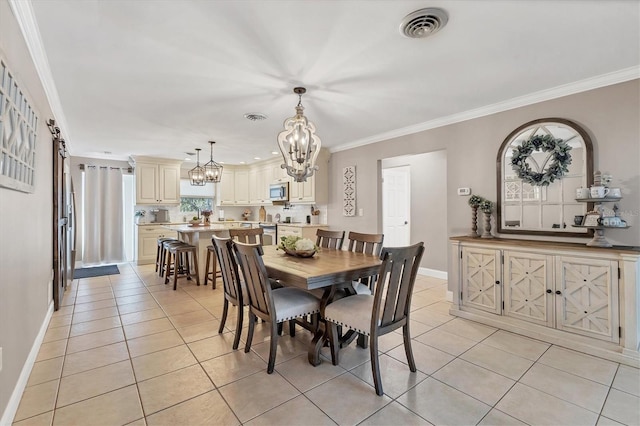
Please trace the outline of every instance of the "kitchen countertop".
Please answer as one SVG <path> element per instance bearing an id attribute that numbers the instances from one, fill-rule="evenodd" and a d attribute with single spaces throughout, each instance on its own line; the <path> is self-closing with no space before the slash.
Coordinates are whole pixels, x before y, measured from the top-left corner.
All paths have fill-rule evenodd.
<path id="1" fill-rule="evenodd" d="M 302 227 L 328 227 L 328 225 L 326 224 L 310 224 L 299 222 L 295 223 L 287 223 L 281 222 L 276 224 L 279 226 L 283 226 Z"/>
<path id="2" fill-rule="evenodd" d="M 163 227 L 168 229 L 182 233 L 192 233 L 209 232 L 228 229 L 229 228 L 221 223 L 213 223 L 207 226 L 192 226 L 188 224 L 181 224 L 177 225 L 173 224 L 164 224 Z"/>

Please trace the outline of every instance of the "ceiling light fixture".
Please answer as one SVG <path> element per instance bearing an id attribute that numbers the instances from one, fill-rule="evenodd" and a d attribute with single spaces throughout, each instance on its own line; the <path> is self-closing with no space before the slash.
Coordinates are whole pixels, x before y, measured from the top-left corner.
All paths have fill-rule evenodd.
<path id="1" fill-rule="evenodd" d="M 221 181 L 223 166 L 213 160 L 213 147 L 216 141 L 209 141 L 211 148 L 210 161 L 204 165 L 205 174 L 205 178 L 206 182 L 210 182 L 217 183 Z"/>
<path id="2" fill-rule="evenodd" d="M 204 168 L 199 165 L 199 153 L 202 149 L 196 148 L 197 160 L 197 166 L 192 169 L 188 172 L 191 183 L 191 185 L 196 186 L 204 186 L 206 183 L 205 176 L 205 172 Z"/>
<path id="3" fill-rule="evenodd" d="M 294 178 L 295 182 L 306 182 L 307 178 L 313 175 L 318 168 L 315 163 L 321 147 L 321 140 L 315 133 L 316 129 L 314 124 L 306 118 L 303 114 L 304 109 L 301 103 L 301 97 L 307 90 L 302 87 L 297 87 L 293 90 L 299 97 L 298 105 L 295 107 L 296 115 L 283 121 L 284 130 L 279 133 L 277 138 L 279 147 L 284 160 L 281 168 L 286 169 L 288 175 Z"/>

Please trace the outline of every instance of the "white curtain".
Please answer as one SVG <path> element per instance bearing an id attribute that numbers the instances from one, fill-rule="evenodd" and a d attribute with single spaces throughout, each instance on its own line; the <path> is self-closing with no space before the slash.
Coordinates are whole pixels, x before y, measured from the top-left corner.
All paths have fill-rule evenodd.
<path id="1" fill-rule="evenodd" d="M 84 206 L 83 265 L 109 264 L 123 262 L 125 258 L 123 230 L 123 193 L 122 172 L 120 168 L 85 166 Z"/>

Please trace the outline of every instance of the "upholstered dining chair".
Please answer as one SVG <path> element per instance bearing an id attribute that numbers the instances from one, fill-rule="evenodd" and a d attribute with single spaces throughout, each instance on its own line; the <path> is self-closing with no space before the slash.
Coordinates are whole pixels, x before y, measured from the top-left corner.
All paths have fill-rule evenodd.
<path id="1" fill-rule="evenodd" d="M 270 375 L 274 369 L 278 337 L 278 324 L 311 315 L 318 316 L 320 309 L 320 300 L 308 292 L 298 288 L 290 287 L 284 287 L 276 289 L 272 289 L 262 258 L 263 251 L 261 245 L 255 244 L 234 243 L 233 247 L 246 285 L 249 298 L 249 328 L 244 352 L 250 352 L 256 319 L 259 318 L 270 323 L 270 351 L 267 371 Z M 314 323 L 318 323 L 317 319 Z"/>
<path id="2" fill-rule="evenodd" d="M 234 350 L 238 348 L 243 322 L 244 310 L 244 306 L 248 305 L 249 301 L 244 283 L 240 279 L 237 264 L 232 246 L 233 244 L 231 238 L 219 237 L 213 234 L 212 239 L 213 245 L 218 261 L 222 275 L 224 294 L 223 311 L 218 333 L 222 333 L 225 325 L 228 313 L 229 303 L 237 307 L 237 314 L 235 336 L 233 346 Z"/>
<path id="3" fill-rule="evenodd" d="M 328 327 L 331 348 L 332 364 L 339 365 L 338 325 L 352 330 L 370 337 L 369 348 L 375 387 L 377 395 L 383 395 L 378 354 L 378 337 L 402 327 L 405 352 L 410 370 L 415 373 L 416 367 L 411 347 L 410 322 L 410 311 L 411 299 L 416 277 L 424 250 L 424 243 L 420 243 L 407 247 L 385 248 L 381 252 L 382 263 L 379 270 L 379 277 L 374 296 L 361 294 L 341 299 L 326 306 L 323 314 Z"/>
<path id="4" fill-rule="evenodd" d="M 318 247 L 325 248 L 341 250 L 343 245 L 345 235 L 345 231 L 331 231 L 320 229 L 319 228 L 316 232 L 317 239 L 316 244 Z"/>
<path id="5" fill-rule="evenodd" d="M 254 244 L 258 243 L 262 246 L 264 244 L 263 239 L 264 230 L 261 228 L 232 228 L 228 230 L 232 239 L 239 242 L 243 243 Z"/>

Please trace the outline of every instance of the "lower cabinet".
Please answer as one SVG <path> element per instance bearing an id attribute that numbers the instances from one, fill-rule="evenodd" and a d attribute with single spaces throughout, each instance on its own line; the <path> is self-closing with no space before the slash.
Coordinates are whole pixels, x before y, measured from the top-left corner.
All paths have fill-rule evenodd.
<path id="1" fill-rule="evenodd" d="M 327 229 L 327 225 L 308 225 L 304 226 L 288 225 L 283 225 L 277 224 L 277 240 L 280 241 L 280 238 L 284 236 L 296 236 L 309 239 L 315 242 L 316 240 L 316 233 L 318 229 Z"/>
<path id="2" fill-rule="evenodd" d="M 136 261 L 138 265 L 149 264 L 155 263 L 157 248 L 157 239 L 161 237 L 168 237 L 177 238 L 177 233 L 157 225 L 138 225 L 137 242 L 137 257 Z"/>
<path id="3" fill-rule="evenodd" d="M 640 339 L 640 324 L 638 313 L 638 272 L 640 268 L 640 251 L 634 248 L 624 249 L 591 248 L 576 244 L 501 239 L 485 240 L 456 236 L 452 240 L 452 257 L 455 261 L 450 275 L 454 289 L 454 306 L 450 313 L 496 326 L 527 333 L 536 338 L 549 337 L 561 344 L 570 338 L 582 345 L 603 341 L 602 347 L 621 352 L 610 344 L 623 346 L 623 352 L 638 356 L 638 343 Z"/>

